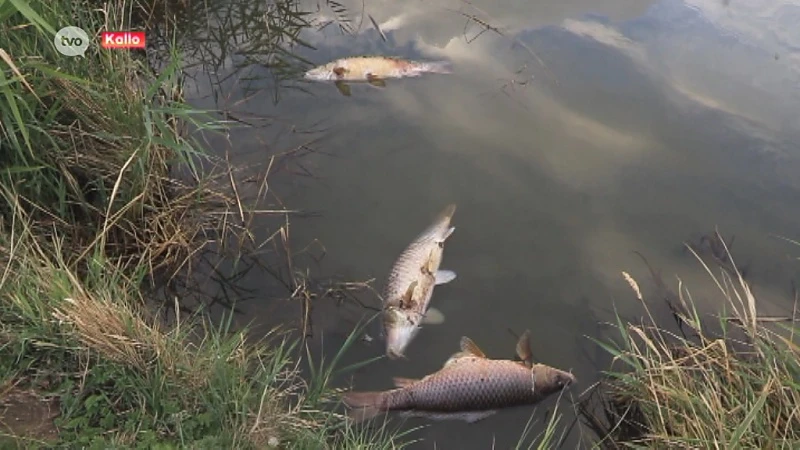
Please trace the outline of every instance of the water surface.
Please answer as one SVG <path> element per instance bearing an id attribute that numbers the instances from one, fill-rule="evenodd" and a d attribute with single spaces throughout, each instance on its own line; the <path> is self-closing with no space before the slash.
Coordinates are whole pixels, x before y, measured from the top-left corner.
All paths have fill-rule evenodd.
<path id="1" fill-rule="evenodd" d="M 236 129 L 217 148 L 231 153 L 231 159 L 265 169 L 276 146 L 291 147 L 315 138 L 298 131 L 325 128 L 324 136 L 292 171 L 317 177 L 277 177 L 270 187 L 280 192 L 288 207 L 319 212 L 319 217 L 292 219 L 291 238 L 325 258 L 311 267 L 316 278 L 372 279 L 379 290 L 394 259 L 448 202 L 456 202 L 455 232 L 448 242 L 442 267 L 458 272 L 457 280 L 436 289 L 432 303 L 446 315 L 446 323 L 425 328 L 407 350 L 408 361 L 381 360 L 354 374 L 357 389 L 387 389 L 393 376 L 420 377 L 438 369 L 467 334 L 491 357 L 512 357 L 515 341 L 509 330 L 530 329 L 536 359 L 576 374 L 581 382 L 559 404 L 567 425 L 574 415 L 569 401 L 595 381 L 610 359 L 586 337 L 606 337 L 615 310 L 633 321 L 644 314 L 619 273 L 626 270 L 650 290 L 649 274 L 633 251 L 641 251 L 670 283 L 680 276 L 704 311 L 720 311 L 719 296 L 698 262 L 683 251 L 683 242 L 719 228 L 724 235 L 736 235 L 733 257 L 747 266 L 764 314 L 781 314 L 791 308 L 788 291 L 796 250 L 773 235 L 797 238 L 800 105 L 800 3 L 783 1 L 644 0 L 531 2 L 519 0 L 366 1 L 341 0 L 346 12 L 335 13 L 330 4 L 301 3 L 323 29 L 305 28 L 299 36 L 316 49 L 298 48 L 298 54 L 316 64 L 351 55 L 380 54 L 419 59 L 450 59 L 457 73 L 388 82 L 385 89 L 356 84 L 351 97 L 343 97 L 331 84 L 276 79 L 269 69 L 250 64 L 246 84 L 232 64 L 216 73 L 218 84 L 197 80 L 196 103 L 275 119 L 269 129 Z M 533 412 L 537 432 L 556 403 L 555 397 L 537 407 L 505 411 L 479 423 L 408 421 L 408 426 L 429 425 L 413 435 L 423 440 L 414 448 L 474 449 L 507 448 L 515 443 Z M 241 305 L 243 323 L 253 319 L 263 328 L 299 317 L 298 305 L 272 299 L 275 281 L 255 270 L 237 283 L 263 294 Z M 358 320 L 371 312 L 350 301 L 338 306 L 326 298 L 314 309 L 314 342 L 327 352 L 335 351 Z M 382 354 L 380 341 L 355 345 L 347 361 L 359 361 Z M 573 426 L 565 445 L 575 448 L 585 430 Z M 388 39 L 384 42 L 366 14 L 372 15 Z M 375 296 L 364 291 L 358 299 L 375 306 Z M 257 224 L 253 231 L 267 233 L 267 224 Z M 494 28 L 484 32 L 475 19 Z M 234 51 L 229 61 L 242 61 Z"/>

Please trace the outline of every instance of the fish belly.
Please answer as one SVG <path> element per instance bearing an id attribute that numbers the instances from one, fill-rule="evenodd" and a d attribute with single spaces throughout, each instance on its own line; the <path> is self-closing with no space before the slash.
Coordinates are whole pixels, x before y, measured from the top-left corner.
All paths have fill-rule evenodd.
<path id="1" fill-rule="evenodd" d="M 372 75 L 379 78 L 392 78 L 398 76 L 396 65 L 394 61 L 380 58 L 360 58 L 347 61 L 346 66 L 348 70 L 346 78 L 352 80 L 366 80 L 368 75 Z"/>

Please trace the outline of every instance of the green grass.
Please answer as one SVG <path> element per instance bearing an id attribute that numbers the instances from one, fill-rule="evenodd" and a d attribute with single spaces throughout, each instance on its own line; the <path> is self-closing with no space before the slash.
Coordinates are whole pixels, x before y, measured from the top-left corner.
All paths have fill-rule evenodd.
<path id="1" fill-rule="evenodd" d="M 600 415 L 585 409 L 586 419 L 602 438 L 598 445 L 608 448 L 797 448 L 800 443 L 800 348 L 797 343 L 798 326 L 795 317 L 783 324 L 761 319 L 758 314 L 758 300 L 734 266 L 733 274 L 723 269 L 718 276 L 695 254 L 718 288 L 720 298 L 729 312 L 722 314 L 714 329 L 702 322 L 686 289 L 679 290 L 680 318 L 687 333 L 682 334 L 656 321 L 643 297 L 636 281 L 627 274 L 623 274 L 644 306 L 648 320 L 641 324 L 627 323 L 618 318 L 619 342 L 599 342 L 614 358 L 615 364 L 600 387 Z"/>
<path id="2" fill-rule="evenodd" d="M 128 51 L 106 51 L 96 44 L 100 31 L 106 30 L 106 23 L 125 23 L 125 11 L 133 6 L 121 1 L 107 3 L 105 16 L 94 2 L 84 1 L 26 2 L 5 2 L 0 9 L 0 49 L 5 50 L 0 72 L 0 184 L 18 196 L 37 227 L 44 233 L 58 227 L 60 237 L 75 251 L 66 256 L 77 260 L 100 247 L 109 258 L 156 262 L 164 266 L 184 261 L 202 230 L 220 228 L 210 218 L 193 212 L 233 205 L 233 200 L 210 186 L 213 177 L 198 170 L 199 160 L 211 161 L 195 137 L 184 132 L 184 126 L 200 132 L 225 126 L 206 113 L 192 109 L 183 102 L 178 54 L 171 55 L 172 63 L 156 74 L 139 54 Z M 81 26 L 94 41 L 83 58 L 64 56 L 56 52 L 53 42 L 54 30 L 67 23 Z M 188 168 L 180 179 L 172 174 L 176 168 Z M 6 206 L 0 210 L 6 218 L 13 212 Z"/>
<path id="3" fill-rule="evenodd" d="M 2 250 L 11 256 L 2 270 L 6 275 L 0 285 L 3 344 L 0 355 L 4 367 L 17 369 L 5 376 L 23 379 L 31 386 L 51 385 L 61 404 L 61 416 L 57 419 L 62 445 L 90 447 L 170 445 L 197 448 L 262 448 L 270 441 L 279 441 L 284 448 L 400 448 L 399 437 L 385 431 L 354 430 L 343 418 L 329 409 L 338 402 L 338 393 L 326 384 L 334 368 L 319 369 L 308 382 L 301 377 L 296 358 L 296 344 L 277 331 L 259 342 L 248 342 L 246 329 L 231 331 L 229 319 L 215 325 L 202 315 L 181 318 L 168 327 L 144 309 L 140 289 L 142 273 L 133 279 L 116 266 L 91 264 L 82 278 L 66 264 L 61 254 L 48 255 L 21 214 L 11 230 L 3 230 Z"/>
<path id="4" fill-rule="evenodd" d="M 40 443 L 38 436 L 2 435 L 1 445 L 103 448 L 261 448 L 277 443 L 278 448 L 402 448 L 402 434 L 385 430 L 354 429 L 335 409 L 339 393 L 328 385 L 341 355 L 353 341 L 351 337 L 331 363 L 317 366 L 310 380 L 300 376 L 300 346 L 277 330 L 258 342 L 251 342 L 245 329 L 232 330 L 230 316 L 214 323 L 203 312 L 181 317 L 179 305 L 162 305 L 179 317 L 167 324 L 161 311 L 153 311 L 144 287 L 155 272 L 175 273 L 211 242 L 224 243 L 228 236 L 247 237 L 247 220 L 230 220 L 251 215 L 235 191 L 234 170 L 205 153 L 199 133 L 223 129 L 229 125 L 184 103 L 179 52 L 173 49 L 164 68 L 152 69 L 139 52 L 102 50 L 92 45 L 83 59 L 58 55 L 51 41 L 56 30 L 67 24 L 80 26 L 92 37 L 106 28 L 137 30 L 133 11 L 151 11 L 153 6 L 121 1 L 99 2 L 58 0 L 50 2 L 14 0 L 0 4 L 0 288 L 0 391 L 25 390 L 59 404 L 57 443 Z"/>
<path id="5" fill-rule="evenodd" d="M 538 408 L 533 410 L 513 450 L 520 450 L 524 449 L 529 450 L 535 449 L 540 450 L 556 448 L 560 448 L 568 430 L 563 427 L 561 423 L 563 416 L 559 409 L 559 404 L 563 396 L 566 391 L 562 391 L 559 395 L 555 406 L 550 413 L 543 430 L 533 436 L 533 427 L 535 423 L 534 419 L 537 414 Z"/>

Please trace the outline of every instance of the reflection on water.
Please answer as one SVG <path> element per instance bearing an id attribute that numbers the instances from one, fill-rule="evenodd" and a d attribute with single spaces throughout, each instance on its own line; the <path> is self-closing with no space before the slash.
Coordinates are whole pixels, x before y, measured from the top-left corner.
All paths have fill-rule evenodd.
<path id="1" fill-rule="evenodd" d="M 736 235 L 735 260 L 747 266 L 764 314 L 778 314 L 788 308 L 791 248 L 771 235 L 796 237 L 799 154 L 800 34 L 795 26 L 800 4 L 786 1 L 724 2 L 720 0 L 591 2 L 578 0 L 554 2 L 437 0 L 430 2 L 374 2 L 342 0 L 339 6 L 317 2 L 297 5 L 303 22 L 290 37 L 306 44 L 290 47 L 297 57 L 276 68 L 273 59 L 257 60 L 260 48 L 229 20 L 206 23 L 204 36 L 227 36 L 225 50 L 214 53 L 226 64 L 196 68 L 196 103 L 228 111 L 234 117 L 262 118 L 265 127 L 234 129 L 227 138 L 211 142 L 220 152 L 263 172 L 280 149 L 303 149 L 305 157 L 281 168 L 293 176 L 276 178 L 269 185 L 289 207 L 320 212 L 319 217 L 291 220 L 291 237 L 308 255 L 326 255 L 318 266 L 310 257 L 313 276 L 375 281 L 378 289 L 398 253 L 445 203 L 459 204 L 443 265 L 458 272 L 458 279 L 436 291 L 432 304 L 447 316 L 444 325 L 426 327 L 408 349 L 409 361 L 379 361 L 354 374 L 358 389 L 386 389 L 394 376 L 419 377 L 438 369 L 466 334 L 497 358 L 514 355 L 512 331 L 531 330 L 535 357 L 546 364 L 574 371 L 581 383 L 568 394 L 574 398 L 594 381 L 609 359 L 587 336 L 602 337 L 615 310 L 630 318 L 642 314 L 619 273 L 624 269 L 650 289 L 649 272 L 633 252 L 638 249 L 671 284 L 680 276 L 704 311 L 718 311 L 712 284 L 680 244 L 719 227 L 724 235 Z M 386 88 L 353 85 L 353 96 L 344 98 L 329 84 L 309 84 L 286 75 L 336 58 L 361 54 L 395 55 L 412 59 L 451 59 L 457 72 L 452 75 L 388 81 Z M 471 425 L 455 422 L 432 423 L 417 435 L 423 448 L 484 448 L 514 445 L 533 409 L 521 407 Z M 370 311 L 341 296 L 317 300 L 313 316 L 316 342 L 335 349 L 357 320 Z M 238 286 L 264 292 L 260 300 L 238 305 L 265 327 L 303 312 L 275 307 L 273 281 L 255 271 L 239 278 Z M 255 11 L 235 17 L 253 25 L 269 3 L 237 0 L 224 4 Z M 355 361 L 379 355 L 383 346 L 374 342 L 362 344 L 347 356 Z M 555 400 L 539 405 L 534 418 L 540 428 Z M 374 308 L 376 296 L 363 289 L 355 298 Z M 584 430 L 573 426 L 566 443 L 575 446 Z M 567 425 L 574 414 L 568 401 L 559 406 Z M 307 130 L 328 130 L 312 152 L 307 144 L 320 136 Z M 275 231 L 266 222 L 254 224 L 253 232 Z M 369 16 L 387 37 L 383 40 Z"/>

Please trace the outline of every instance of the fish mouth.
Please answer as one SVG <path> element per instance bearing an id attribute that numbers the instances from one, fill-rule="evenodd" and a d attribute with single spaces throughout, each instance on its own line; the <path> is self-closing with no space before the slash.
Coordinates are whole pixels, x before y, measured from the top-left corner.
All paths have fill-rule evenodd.
<path id="1" fill-rule="evenodd" d="M 388 330 L 387 337 L 386 354 L 388 358 L 392 360 L 403 359 L 407 359 L 404 353 L 404 351 L 410 340 L 407 331 L 404 329 L 393 328 Z"/>
<path id="2" fill-rule="evenodd" d="M 303 78 L 307 80 L 321 81 L 326 80 L 330 78 L 325 72 L 317 70 L 309 70 L 304 73 Z"/>
<path id="3" fill-rule="evenodd" d="M 407 359 L 405 355 L 402 353 L 393 349 L 387 349 L 386 354 L 389 359 L 394 360 L 403 359 Z"/>
<path id="4" fill-rule="evenodd" d="M 565 373 L 560 374 L 559 385 L 560 383 L 563 387 L 567 387 L 578 382 L 577 377 L 571 373 L 567 372 L 563 372 Z"/>
<path id="5" fill-rule="evenodd" d="M 391 359 L 405 359 L 404 351 L 413 338 L 416 333 L 415 327 L 409 324 L 409 311 L 404 311 L 390 305 L 385 311 L 384 320 L 384 325 L 386 344 L 386 355 Z"/>

